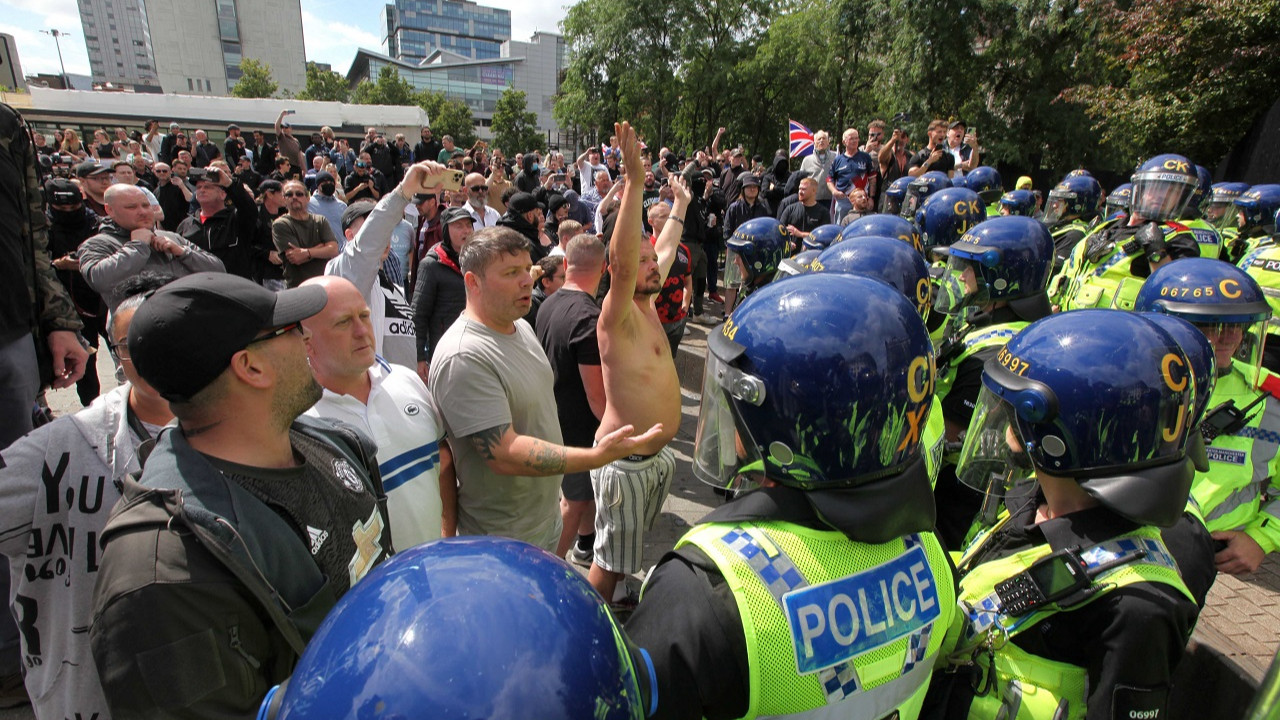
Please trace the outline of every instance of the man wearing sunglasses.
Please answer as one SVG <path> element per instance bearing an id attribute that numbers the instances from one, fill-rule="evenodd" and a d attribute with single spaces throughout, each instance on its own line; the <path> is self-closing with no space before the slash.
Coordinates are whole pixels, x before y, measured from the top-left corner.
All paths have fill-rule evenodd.
<path id="1" fill-rule="evenodd" d="M 286 678 L 324 615 L 344 593 L 393 551 L 374 445 L 357 429 L 299 416 L 323 394 L 309 369 L 302 321 L 323 310 L 327 293 L 319 286 L 273 292 L 245 278 L 205 272 L 180 279 L 155 292 L 136 310 L 127 338 L 128 353 L 137 373 L 167 401 L 178 422 L 161 432 L 139 480 L 124 479 L 120 510 L 107 524 L 94 598 L 90 639 L 108 707 L 114 717 L 199 716 L 251 717 L 269 688 Z"/>
<path id="2" fill-rule="evenodd" d="M 340 247 L 331 225 L 324 216 L 312 213 L 308 209 L 309 195 L 304 184 L 297 180 L 291 180 L 283 186 L 283 197 L 287 214 L 276 219 L 272 224 L 272 238 L 283 264 L 283 275 L 287 287 L 296 287 L 307 279 L 324 274 L 325 262 L 339 254 Z"/>
<path id="3" fill-rule="evenodd" d="M 474 226 L 476 230 L 496 226 L 501 216 L 496 210 L 487 204 L 488 190 L 484 176 L 479 173 L 470 173 L 464 179 L 464 188 L 467 197 L 465 207 L 474 219 Z"/>

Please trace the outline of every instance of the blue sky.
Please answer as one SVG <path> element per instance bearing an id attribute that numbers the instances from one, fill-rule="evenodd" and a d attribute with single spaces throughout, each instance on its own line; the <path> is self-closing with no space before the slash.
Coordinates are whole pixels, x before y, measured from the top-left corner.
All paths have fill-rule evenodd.
<path id="1" fill-rule="evenodd" d="M 0 31 L 14 36 L 23 70 L 26 74 L 59 72 L 58 57 L 53 38 L 39 31 L 53 28 L 69 34 L 60 40 L 67 72 L 88 75 L 90 71 L 76 0 L 0 0 Z M 335 70 L 345 74 L 358 47 L 380 50 L 379 15 L 386 0 L 301 0 L 307 60 L 331 64 Z M 557 26 L 571 0 L 554 0 L 546 3 L 523 0 L 481 0 L 481 4 L 512 10 L 512 39 L 526 41 L 535 30 L 559 31 Z"/>

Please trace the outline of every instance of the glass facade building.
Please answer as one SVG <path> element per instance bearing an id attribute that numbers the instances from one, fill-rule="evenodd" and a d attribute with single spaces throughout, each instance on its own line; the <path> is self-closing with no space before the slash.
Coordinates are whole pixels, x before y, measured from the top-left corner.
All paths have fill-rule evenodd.
<path id="1" fill-rule="evenodd" d="M 500 57 L 502 43 L 511 37 L 510 10 L 488 7 L 466 0 L 396 0 L 395 4 L 386 4 L 383 14 L 386 25 L 386 50 L 388 56 L 409 62 L 420 61 L 438 49 L 472 59 L 494 59 Z"/>

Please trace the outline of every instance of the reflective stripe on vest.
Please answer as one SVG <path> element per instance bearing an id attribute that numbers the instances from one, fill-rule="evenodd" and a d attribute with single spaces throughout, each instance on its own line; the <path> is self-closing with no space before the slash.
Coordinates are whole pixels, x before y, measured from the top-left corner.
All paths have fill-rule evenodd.
<path id="1" fill-rule="evenodd" d="M 939 369 L 935 397 L 946 398 L 955 380 L 958 369 L 963 361 L 986 348 L 1003 346 L 1029 323 L 1021 320 L 1007 323 L 1001 323 L 970 331 L 963 339 L 964 348 L 958 356 L 947 362 L 945 367 Z"/>
<path id="2" fill-rule="evenodd" d="M 1280 449 L 1280 402 L 1268 396 L 1247 425 L 1232 436 L 1219 436 L 1205 448 L 1211 466 L 1208 472 L 1196 473 L 1191 492 L 1204 511 L 1204 522 L 1210 531 L 1237 530 L 1249 525 L 1261 508 L 1262 497 L 1277 472 L 1277 454 Z M 1237 407 L 1243 407 L 1264 393 L 1254 389 L 1253 369 L 1233 359 L 1231 372 L 1217 379 L 1208 407 L 1214 407 L 1231 399 Z"/>
<path id="3" fill-rule="evenodd" d="M 734 594 L 743 618 L 750 667 L 751 703 L 747 717 L 852 718 L 875 720 L 902 709 L 904 719 L 917 716 L 943 638 L 933 630 L 938 621 L 948 626 L 954 606 L 941 547 L 930 535 L 927 543 L 915 535 L 881 546 L 865 546 L 884 558 L 898 542 L 904 550 L 882 563 L 812 585 L 783 547 L 783 542 L 798 543 L 811 577 L 826 577 L 818 556 L 844 545 L 856 545 L 838 533 L 800 529 L 789 533 L 784 523 L 767 523 L 759 526 L 711 525 L 696 527 L 676 545 L 692 544 L 703 550 L 720 568 Z M 923 587 L 904 574 L 907 562 L 924 575 Z M 862 677 L 868 662 L 873 671 L 869 688 Z M 792 711 L 789 706 L 809 703 L 817 706 Z M 883 650 L 893 645 L 901 646 L 886 658 Z M 808 538 L 824 536 L 825 547 Z M 930 588 L 931 595 L 917 595 L 921 587 Z M 821 601 L 831 614 L 815 609 Z M 895 659 L 893 669 L 885 666 L 888 659 Z M 939 571 L 930 556 L 944 565 Z M 778 640 L 787 637 L 785 651 Z"/>

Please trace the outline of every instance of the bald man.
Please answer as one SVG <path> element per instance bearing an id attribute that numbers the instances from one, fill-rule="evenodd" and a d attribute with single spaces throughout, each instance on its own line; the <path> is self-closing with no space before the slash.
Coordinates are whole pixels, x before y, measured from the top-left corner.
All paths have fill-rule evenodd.
<path id="1" fill-rule="evenodd" d="M 103 196 L 108 217 L 100 226 L 98 234 L 86 240 L 79 248 L 80 271 L 90 286 L 99 293 L 112 311 L 124 299 L 116 291 L 116 287 L 124 280 L 146 270 L 177 277 L 207 271 L 225 272 L 222 261 L 174 232 L 153 229 L 155 216 L 148 196 L 137 186 L 118 184 L 109 187 Z"/>
<path id="2" fill-rule="evenodd" d="M 475 231 L 485 228 L 495 226 L 500 218 L 500 214 L 487 204 L 488 188 L 484 176 L 478 173 L 471 173 L 464 178 L 464 189 L 466 193 L 466 208 L 473 218 Z"/>
<path id="3" fill-rule="evenodd" d="M 376 334 L 370 309 L 361 290 L 344 278 L 328 275 L 310 279 L 302 284 L 323 286 L 328 297 L 323 311 L 303 321 L 309 362 L 317 381 L 324 389 L 322 398 L 305 414 L 343 422 L 357 427 L 373 438 L 378 449 L 377 460 L 387 495 L 393 542 L 400 550 L 440 537 L 456 535 L 457 487 L 451 454 L 445 440 L 444 428 L 425 384 L 413 370 L 386 362 L 374 353 Z"/>

